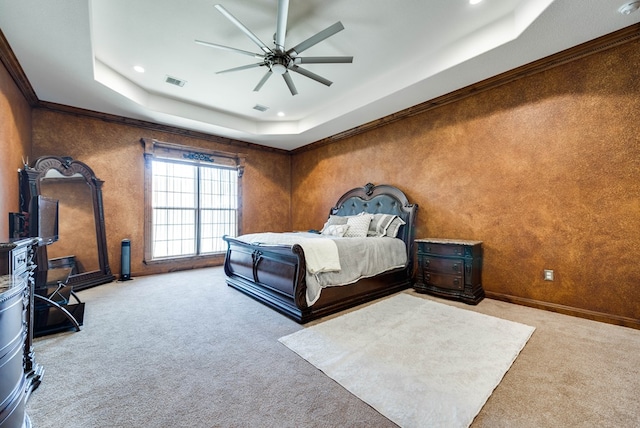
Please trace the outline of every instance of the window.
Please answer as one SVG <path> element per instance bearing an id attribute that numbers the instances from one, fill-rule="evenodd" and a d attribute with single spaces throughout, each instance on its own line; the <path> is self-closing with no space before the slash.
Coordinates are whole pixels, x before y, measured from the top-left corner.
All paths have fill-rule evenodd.
<path id="1" fill-rule="evenodd" d="M 147 158 L 145 179 L 146 187 L 145 194 L 147 201 L 146 217 L 145 261 L 156 261 L 174 258 L 199 257 L 223 254 L 226 250 L 226 244 L 222 238 L 225 235 L 235 236 L 239 235 L 240 213 L 240 179 L 243 169 L 241 163 L 243 159 L 231 154 L 216 152 L 191 151 L 190 148 L 152 141 L 146 144 L 145 153 Z"/>

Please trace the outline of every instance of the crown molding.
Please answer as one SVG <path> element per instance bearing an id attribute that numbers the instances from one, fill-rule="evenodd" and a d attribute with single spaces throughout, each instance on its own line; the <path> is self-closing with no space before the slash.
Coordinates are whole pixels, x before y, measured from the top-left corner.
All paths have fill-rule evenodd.
<path id="1" fill-rule="evenodd" d="M 624 44 L 640 39 L 640 24 L 634 24 L 620 30 L 584 43 L 522 66 L 441 96 L 424 102 L 379 119 L 367 123 L 293 150 L 291 153 L 295 154 L 307 151 L 367 132 L 405 118 L 419 114 L 465 98 L 550 69 L 603 51 Z"/>
<path id="2" fill-rule="evenodd" d="M 35 92 L 13 52 L 1 29 L 0 30 L 0 60 L 29 104 L 33 107 L 37 106 L 39 101 Z"/>
<path id="3" fill-rule="evenodd" d="M 79 116 L 95 118 L 108 122 L 122 124 L 150 130 L 176 134 L 254 150 L 273 152 L 283 154 L 295 154 L 307 151 L 367 132 L 405 118 L 413 116 L 497 87 L 603 51 L 627 43 L 640 40 L 640 23 L 630 26 L 514 69 L 400 111 L 290 151 L 269 147 L 205 133 L 126 117 L 87 110 L 55 103 L 40 101 L 1 30 L 0 31 L 0 59 L 22 93 L 32 107 Z"/>
<path id="4" fill-rule="evenodd" d="M 283 154 L 290 154 L 288 150 L 281 149 L 264 146 L 257 144 L 206 133 L 153 122 L 129 118 L 122 116 L 88 110 L 61 104 L 43 101 L 39 101 L 34 108 L 81 117 L 97 119 L 102 121 L 135 127 L 152 131 L 161 132 L 184 136 L 191 138 L 209 141 L 244 149 L 248 149 Z"/>

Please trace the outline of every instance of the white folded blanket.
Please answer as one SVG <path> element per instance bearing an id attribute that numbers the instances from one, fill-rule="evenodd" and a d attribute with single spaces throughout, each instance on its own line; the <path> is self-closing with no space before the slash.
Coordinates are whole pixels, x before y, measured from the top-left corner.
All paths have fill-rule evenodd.
<path id="1" fill-rule="evenodd" d="M 333 272 L 340 271 L 341 268 L 337 246 L 333 240 L 316 234 L 306 233 L 276 233 L 268 232 L 266 233 L 260 233 L 243 235 L 236 238 L 245 242 L 252 243 L 293 245 L 297 244 L 301 246 L 304 252 L 307 271 L 314 275 L 323 272 Z"/>

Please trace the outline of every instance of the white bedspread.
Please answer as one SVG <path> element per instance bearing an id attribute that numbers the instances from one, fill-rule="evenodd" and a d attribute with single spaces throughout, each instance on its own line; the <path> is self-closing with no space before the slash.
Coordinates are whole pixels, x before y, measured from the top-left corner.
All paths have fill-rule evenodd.
<path id="1" fill-rule="evenodd" d="M 322 288 L 351 284 L 362 278 L 371 277 L 390 270 L 406 266 L 407 260 L 407 252 L 405 243 L 399 238 L 376 238 L 372 237 L 362 238 L 338 238 L 310 233 L 299 232 L 297 233 L 261 233 L 239 236 L 237 239 L 250 243 L 277 244 L 291 245 L 298 244 L 303 248 L 307 267 L 306 278 L 306 300 L 309 307 L 319 299 Z"/>

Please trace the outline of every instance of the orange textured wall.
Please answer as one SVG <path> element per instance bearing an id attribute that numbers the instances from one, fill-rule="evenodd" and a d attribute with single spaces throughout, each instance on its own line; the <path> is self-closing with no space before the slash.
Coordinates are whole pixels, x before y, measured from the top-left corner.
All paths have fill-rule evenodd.
<path id="1" fill-rule="evenodd" d="M 284 231 L 290 229 L 290 158 L 288 154 L 233 146 L 185 136 L 160 132 L 42 109 L 34 109 L 33 114 L 33 158 L 47 155 L 68 156 L 85 163 L 91 168 L 99 179 L 104 180 L 103 193 L 109 260 L 112 270 L 117 275 L 120 271 L 120 242 L 126 238 L 131 240 L 131 275 L 156 273 L 212 265 L 211 261 L 174 262 L 149 265 L 143 264 L 144 214 L 144 168 L 143 147 L 139 142 L 141 138 L 152 139 L 184 145 L 246 154 L 246 164 L 243 179 L 243 233 L 261 231 Z M 220 259 L 212 264 L 221 264 Z"/>
<path id="2" fill-rule="evenodd" d="M 640 66 L 640 44 L 636 41 L 590 56 L 335 143 L 294 154 L 292 161 L 292 221 L 294 229 L 320 228 L 330 207 L 344 191 L 370 182 L 394 184 L 404 190 L 419 207 L 416 236 L 471 239 L 484 241 L 483 288 L 494 293 L 638 320 L 640 316 L 640 265 L 636 260 L 640 251 Z M 543 282 L 543 269 L 555 270 L 555 282 Z"/>
<path id="3" fill-rule="evenodd" d="M 19 208 L 18 189 L 18 179 L 17 170 L 23 166 L 22 159 L 30 158 L 31 152 L 31 125 L 32 121 L 31 108 L 2 63 L 0 63 L 0 154 L 0 213 L 0 241 L 6 241 L 9 236 L 7 213 L 12 212 L 17 212 Z"/>

